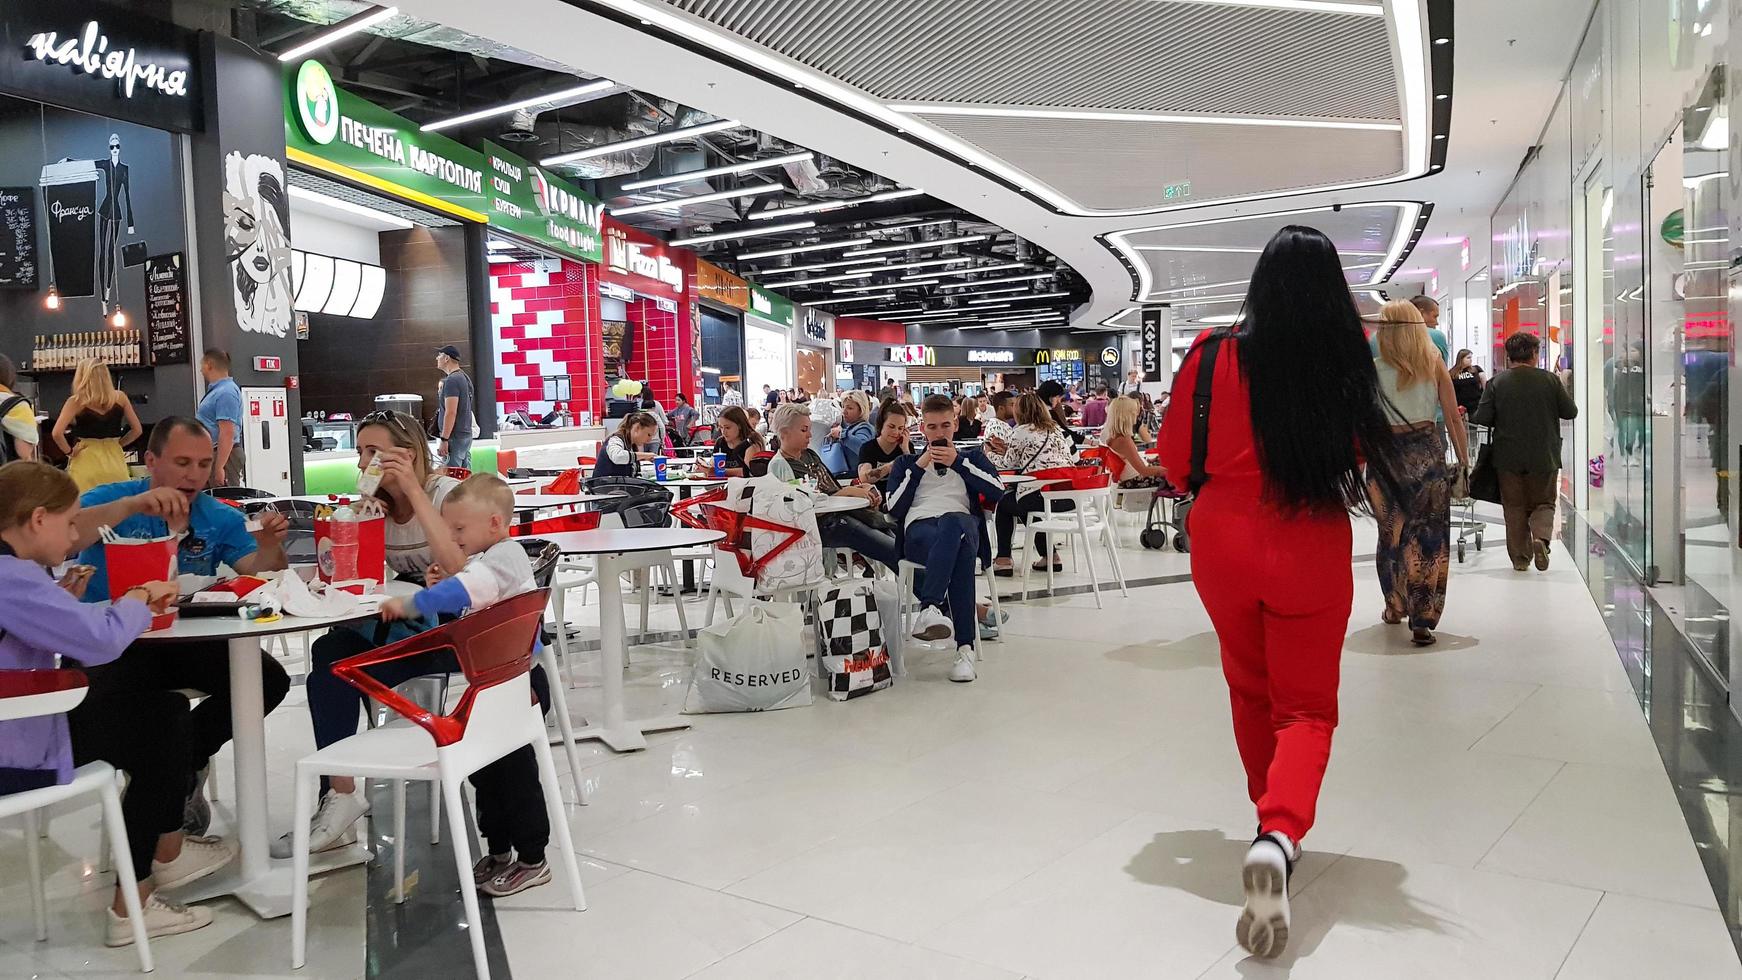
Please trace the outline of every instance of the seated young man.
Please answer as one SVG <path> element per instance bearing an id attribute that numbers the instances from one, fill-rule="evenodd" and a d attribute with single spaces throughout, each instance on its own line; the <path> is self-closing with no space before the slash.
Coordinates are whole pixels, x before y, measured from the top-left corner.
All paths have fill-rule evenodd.
<path id="1" fill-rule="evenodd" d="M 948 674 L 953 682 L 971 682 L 976 676 L 971 634 L 976 628 L 975 585 L 979 563 L 990 563 L 992 555 L 982 502 L 996 504 L 1004 492 L 997 471 L 979 449 L 958 451 L 952 443 L 958 412 L 948 395 L 931 395 L 920 407 L 922 436 L 928 445 L 924 453 L 898 457 L 888 479 L 887 508 L 896 521 L 896 551 L 909 559 L 926 567 L 915 588 L 922 605 L 915 623 L 914 638 L 931 641 L 955 637 L 958 658 Z"/>
<path id="2" fill-rule="evenodd" d="M 411 597 L 396 597 L 384 603 L 380 615 L 387 621 L 421 617 L 433 621 L 442 617 L 464 615 L 535 588 L 534 570 L 523 546 L 509 536 L 514 520 L 514 496 L 508 485 L 495 474 L 475 474 L 448 494 L 441 511 L 461 549 L 470 557 L 464 567 L 449 576 L 438 566 L 431 566 L 426 579 L 429 587 Z M 543 855 L 551 830 L 533 747 L 523 747 L 488 765 L 469 778 L 475 789 L 478 826 L 489 851 L 474 867 L 474 879 L 480 893 L 502 898 L 551 881 L 551 871 Z M 535 665 L 530 678 L 542 712 L 549 709 L 549 687 L 542 668 Z"/>
<path id="3" fill-rule="evenodd" d="M 99 538 L 99 528 L 106 525 L 124 538 L 157 538 L 179 533 L 177 564 L 179 573 L 213 577 L 224 564 L 245 575 L 287 568 L 284 544 L 289 525 L 284 515 L 269 511 L 259 515 L 260 531 L 249 532 L 242 512 L 204 493 L 214 466 L 215 453 L 208 430 L 197 419 L 172 416 L 155 423 L 144 457 L 150 477 L 99 486 L 83 493 L 75 524 L 78 561 L 95 568 L 82 599 L 89 603 L 109 600 L 106 552 Z M 90 700 L 193 688 L 207 695 L 191 712 L 191 754 L 183 830 L 190 835 L 203 837 L 210 825 L 210 807 L 203 794 L 204 772 L 211 757 L 232 737 L 229 645 L 221 641 L 133 643 L 120 659 L 89 670 Z M 283 667 L 263 650 L 261 657 L 263 707 L 270 714 L 286 696 L 290 681 Z"/>

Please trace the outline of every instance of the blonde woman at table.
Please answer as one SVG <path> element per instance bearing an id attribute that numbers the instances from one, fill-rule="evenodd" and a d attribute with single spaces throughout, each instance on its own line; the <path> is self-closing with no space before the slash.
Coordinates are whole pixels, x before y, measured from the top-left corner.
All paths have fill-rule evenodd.
<path id="1" fill-rule="evenodd" d="M 467 560 L 441 513 L 442 504 L 461 481 L 433 471 L 426 436 L 417 421 L 401 413 L 379 412 L 365 417 L 357 430 L 358 468 L 364 471 L 379 456 L 383 478 L 375 494 L 359 501 L 366 511 L 382 514 L 387 522 L 384 530 L 387 566 L 399 576 L 421 581 L 446 569 L 459 570 Z M 335 662 L 423 631 L 432 625 L 420 618 L 393 623 L 336 628 L 311 644 L 312 667 L 305 686 L 316 746 L 321 749 L 356 733 L 365 699 L 361 692 L 334 676 L 330 668 Z M 356 794 L 356 781 L 348 776 L 322 777 L 323 796 L 311 824 L 311 854 L 353 843 L 355 822 L 368 812 L 368 803 Z M 292 835 L 288 832 L 273 843 L 272 855 L 283 858 L 291 855 Z M 419 669 L 411 677 L 431 672 Z"/>
<path id="2" fill-rule="evenodd" d="M 104 760 L 130 777 L 122 808 L 135 881 L 118 883 L 106 917 L 106 945 L 129 945 L 135 940 L 122 889 L 137 888 L 147 937 L 155 938 L 199 929 L 213 921 L 210 909 L 184 907 L 164 900 L 157 890 L 186 884 L 217 872 L 235 857 L 234 848 L 217 838 L 187 837 L 182 833 L 184 797 L 194 774 L 189 767 L 193 738 L 189 702 L 181 693 L 167 690 L 120 692 L 90 689 L 82 702 L 66 714 L 0 722 L 0 795 L 70 782 L 74 766 Z M 81 603 L 92 569 L 78 566 L 58 583 L 46 570 L 63 563 L 77 537 L 78 488 L 68 475 L 41 462 L 17 461 L 0 468 L 0 589 L 7 597 L 0 605 L 0 671 L 46 671 L 56 668 L 56 654 L 77 658 L 77 665 L 92 668 L 115 662 L 150 625 L 153 613 L 172 605 L 178 591 L 176 582 L 152 582 L 132 589 L 109 607 Z"/>
<path id="3" fill-rule="evenodd" d="M 123 450 L 141 436 L 143 429 L 128 395 L 115 388 L 108 367 L 92 358 L 80 362 L 74 374 L 71 397 L 66 401 L 51 431 L 52 438 L 68 458 L 67 472 L 72 476 L 81 492 L 101 485 L 127 480 L 130 475 Z"/>

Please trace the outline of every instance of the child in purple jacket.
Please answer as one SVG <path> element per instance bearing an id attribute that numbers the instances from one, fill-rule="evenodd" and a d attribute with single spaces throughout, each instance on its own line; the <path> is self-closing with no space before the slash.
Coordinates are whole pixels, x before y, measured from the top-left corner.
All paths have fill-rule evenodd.
<path id="1" fill-rule="evenodd" d="M 71 781 L 73 766 L 103 759 L 130 776 L 122 807 L 148 936 L 153 938 L 190 931 L 211 923 L 210 910 L 173 905 L 156 890 L 188 883 L 220 870 L 235 855 L 231 846 L 215 838 L 186 838 L 181 832 L 183 803 L 191 773 L 186 772 L 189 703 L 176 692 L 157 691 L 86 699 L 68 714 L 0 722 L 0 795 Z M 19 461 L 0 467 L 0 604 L 0 670 L 55 669 L 58 654 L 74 666 L 95 667 L 115 661 L 150 624 L 153 610 L 166 608 L 178 594 L 175 582 L 156 582 L 134 588 L 109 607 L 79 601 L 92 570 L 78 565 L 57 583 L 47 569 L 63 562 L 73 549 L 79 495 L 75 481 L 64 472 L 39 462 Z M 117 882 L 116 896 L 107 914 L 107 945 L 122 946 L 134 941 Z"/>

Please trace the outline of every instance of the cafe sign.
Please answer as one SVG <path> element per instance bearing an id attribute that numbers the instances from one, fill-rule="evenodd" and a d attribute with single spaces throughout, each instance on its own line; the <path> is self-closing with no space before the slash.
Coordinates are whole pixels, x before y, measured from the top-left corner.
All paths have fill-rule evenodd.
<path id="1" fill-rule="evenodd" d="M 489 220 L 490 202 L 484 174 L 491 169 L 483 154 L 439 134 L 423 133 L 415 123 L 360 98 L 335 85 L 325 67 L 313 60 L 304 62 L 286 79 L 284 108 L 287 157 L 300 165 L 350 180 L 458 218 L 481 223 Z"/>
<path id="2" fill-rule="evenodd" d="M 612 223 L 605 228 L 605 263 L 608 270 L 627 276 L 653 280 L 681 293 L 684 287 L 684 272 L 667 256 L 661 243 L 634 241 L 625 228 Z"/>
<path id="3" fill-rule="evenodd" d="M 482 142 L 488 166 L 487 188 L 489 224 L 573 258 L 597 263 L 603 258 L 602 204 L 586 192 L 491 141 Z"/>
<path id="4" fill-rule="evenodd" d="M 0 0 L 0 21 L 9 40 L 0 57 L 0 91 L 113 118 L 176 131 L 198 131 L 203 125 L 198 65 L 198 39 L 195 32 L 92 0 Z"/>

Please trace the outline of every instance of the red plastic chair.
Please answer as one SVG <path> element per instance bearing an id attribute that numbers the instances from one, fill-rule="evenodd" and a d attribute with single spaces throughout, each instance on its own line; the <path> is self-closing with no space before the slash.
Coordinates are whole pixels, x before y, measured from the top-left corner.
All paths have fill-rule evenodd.
<path id="1" fill-rule="evenodd" d="M 510 528 L 511 537 L 536 536 L 557 533 L 598 529 L 603 515 L 600 511 L 563 514 L 546 518 L 536 519 L 528 525 L 515 525 Z"/>
<path id="2" fill-rule="evenodd" d="M 467 479 L 472 475 L 472 471 L 468 468 L 453 466 L 447 467 L 446 473 L 450 477 L 462 481 Z"/>
<path id="3" fill-rule="evenodd" d="M 77 767 L 70 782 L 0 796 L 0 819 L 23 815 L 29 884 L 38 942 L 48 939 L 46 902 L 40 857 L 41 811 L 65 800 L 94 793 L 100 797 L 118 881 L 132 883 L 134 874 L 114 771 L 109 763 L 98 761 Z M 65 714 L 87 696 L 87 678 L 81 670 L 0 670 L 0 722 Z M 153 965 L 137 890 L 129 886 L 121 889 L 142 973 L 153 971 Z"/>
<path id="4" fill-rule="evenodd" d="M 549 593 L 543 589 L 518 595 L 437 628 L 335 663 L 333 673 L 412 724 L 373 728 L 316 751 L 298 762 L 294 821 L 293 966 L 300 968 L 306 960 L 309 853 L 309 829 L 321 775 L 345 775 L 371 779 L 439 781 L 450 827 L 466 826 L 460 785 L 467 776 L 525 745 L 534 747 L 546 804 L 577 911 L 586 910 L 581 880 L 544 722 L 535 704 L 529 680 L 534 648 Z M 445 715 L 420 706 L 368 674 L 369 666 L 442 651 L 452 652 L 469 684 L 455 708 Z M 477 977 L 489 976 L 467 833 L 449 834 L 460 876 Z M 404 900 L 403 863 L 396 865 L 396 896 Z"/>

